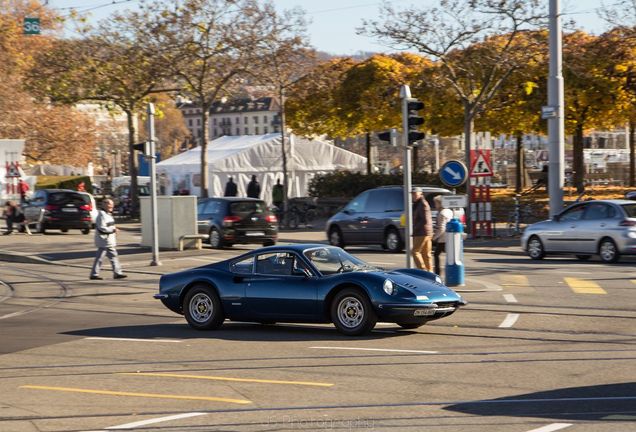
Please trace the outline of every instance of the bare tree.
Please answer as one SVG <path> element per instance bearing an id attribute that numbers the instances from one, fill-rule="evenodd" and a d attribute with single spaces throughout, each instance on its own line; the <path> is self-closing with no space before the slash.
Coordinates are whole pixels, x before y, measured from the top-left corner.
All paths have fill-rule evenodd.
<path id="1" fill-rule="evenodd" d="M 394 49 L 414 49 L 439 63 L 441 84 L 450 87 L 463 106 L 465 145 L 468 160 L 475 118 L 495 95 L 512 73 L 524 63 L 523 55 L 517 50 L 514 42 L 524 30 L 532 28 L 538 24 L 542 18 L 537 9 L 539 2 L 535 0 L 438 0 L 436 7 L 421 9 L 413 7 L 397 10 L 387 3 L 381 7 L 381 20 L 365 20 L 358 32 L 377 38 Z M 481 50 L 478 58 L 471 54 L 474 47 L 496 36 L 499 40 L 497 44 L 489 44 L 488 50 Z"/>

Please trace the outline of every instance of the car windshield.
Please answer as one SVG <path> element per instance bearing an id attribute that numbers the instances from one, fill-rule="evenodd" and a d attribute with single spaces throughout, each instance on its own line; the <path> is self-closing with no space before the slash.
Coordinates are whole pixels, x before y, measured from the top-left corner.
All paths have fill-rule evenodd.
<path id="1" fill-rule="evenodd" d="M 305 257 L 324 275 L 339 273 L 358 271 L 373 271 L 379 269 L 351 255 L 339 248 L 335 247 L 320 247 L 306 250 L 304 253 Z"/>
<path id="2" fill-rule="evenodd" d="M 621 206 L 623 207 L 623 208 L 628 217 L 632 218 L 636 218 L 636 204 L 625 204 Z"/>

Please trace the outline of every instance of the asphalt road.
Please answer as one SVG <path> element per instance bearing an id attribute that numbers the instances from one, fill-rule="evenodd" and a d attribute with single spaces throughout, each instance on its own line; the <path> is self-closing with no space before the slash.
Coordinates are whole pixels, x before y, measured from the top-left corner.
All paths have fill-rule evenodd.
<path id="1" fill-rule="evenodd" d="M 0 244 L 0 249 L 13 249 L 24 254 L 23 262 L 0 262 L 0 426 L 1 432 L 134 430 L 153 431 L 298 431 L 302 430 L 391 431 L 636 431 L 636 267 L 633 260 L 613 265 L 559 258 L 536 262 L 518 254 L 517 247 L 502 244 L 497 250 L 477 249 L 466 253 L 466 286 L 456 288 L 471 303 L 453 315 L 410 332 L 389 324 L 379 324 L 370 336 L 353 338 L 342 336 L 330 325 L 226 323 L 219 331 L 198 333 L 152 298 L 160 273 L 226 259 L 252 247 L 247 246 L 221 251 L 209 250 L 162 253 L 162 267 L 149 267 L 149 255 L 135 249 L 136 233 L 123 235 L 122 261 L 130 277 L 124 280 L 89 281 L 87 277 L 92 254 L 90 239 L 80 234 L 19 236 Z M 371 263 L 391 268 L 403 266 L 404 256 L 356 247 L 350 251 Z M 320 240 L 320 233 L 299 233 L 287 236 L 289 241 Z M 55 265 L 36 262 L 45 256 Z"/>

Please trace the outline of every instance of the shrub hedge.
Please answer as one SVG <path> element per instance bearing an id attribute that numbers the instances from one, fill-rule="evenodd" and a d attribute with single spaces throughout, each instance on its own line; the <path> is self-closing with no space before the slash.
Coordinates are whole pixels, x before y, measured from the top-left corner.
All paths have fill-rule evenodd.
<path id="1" fill-rule="evenodd" d="M 313 197 L 322 198 L 345 198 L 349 199 L 354 197 L 365 190 L 381 186 L 392 185 L 403 185 L 403 177 L 401 173 L 397 174 L 372 174 L 354 173 L 346 171 L 339 172 L 317 175 L 310 181 L 309 188 L 309 195 Z M 438 175 L 427 173 L 417 173 L 412 176 L 412 185 L 442 186 Z"/>

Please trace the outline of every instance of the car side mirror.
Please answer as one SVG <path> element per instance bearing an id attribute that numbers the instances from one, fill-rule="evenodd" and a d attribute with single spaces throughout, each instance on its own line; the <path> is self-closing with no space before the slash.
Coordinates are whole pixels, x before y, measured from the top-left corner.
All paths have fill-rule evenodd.
<path id="1" fill-rule="evenodd" d="M 344 214 L 350 215 L 354 212 L 352 210 L 345 208 L 343 211 Z"/>

